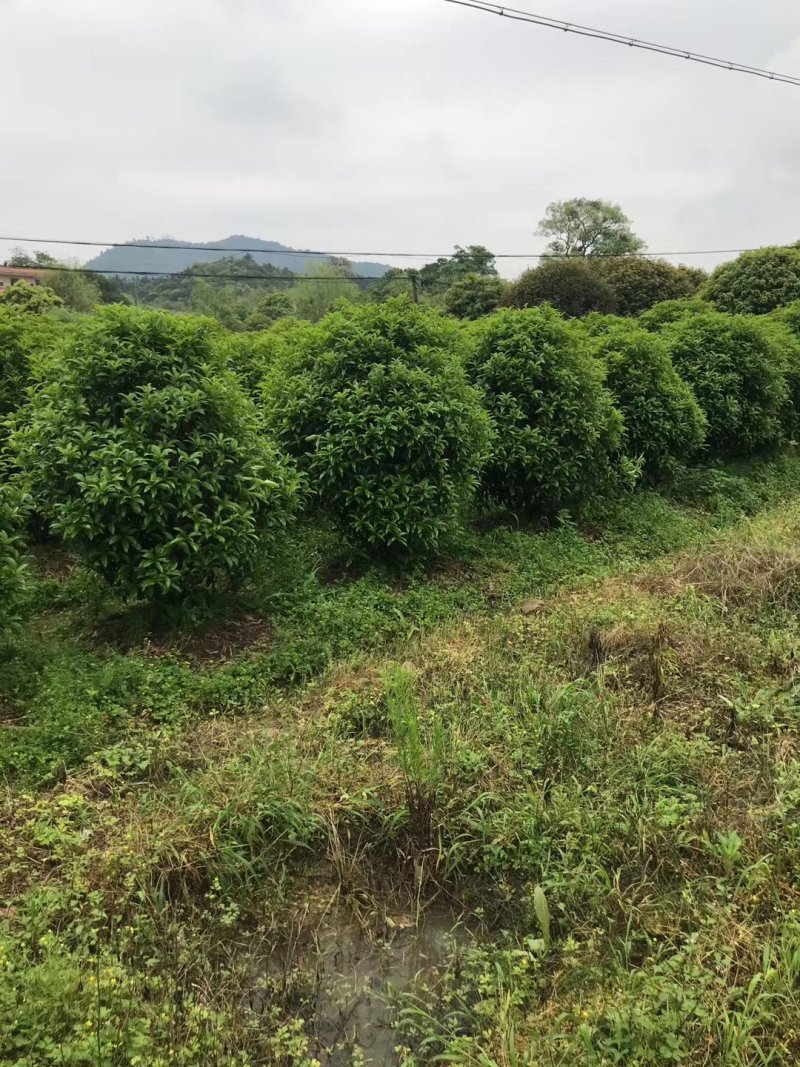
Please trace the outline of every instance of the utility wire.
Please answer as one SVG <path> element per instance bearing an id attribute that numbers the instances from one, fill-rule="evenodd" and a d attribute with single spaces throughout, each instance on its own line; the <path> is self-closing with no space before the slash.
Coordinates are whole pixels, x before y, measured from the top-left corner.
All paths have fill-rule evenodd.
<path id="1" fill-rule="evenodd" d="M 183 271 L 164 271 L 121 269 L 113 271 L 77 266 L 63 266 L 57 265 L 27 267 L 17 269 L 58 272 L 69 272 L 119 277 L 130 275 L 140 276 L 194 278 L 210 280 L 223 279 L 230 280 L 281 281 L 289 285 L 299 281 L 339 282 L 343 281 L 364 282 L 374 282 L 383 280 L 384 276 L 340 275 L 335 277 L 329 276 L 316 276 L 300 274 L 280 275 L 221 273 L 207 274 L 199 272 L 192 272 L 190 268 Z"/>
<path id="2" fill-rule="evenodd" d="M 635 38 L 540 15 L 534 13 L 481 0 L 444 0 L 446 2 L 519 21 L 648 51 L 688 60 L 706 65 L 793 85 L 800 86 L 800 77 L 782 74 L 743 64 Z"/>
<path id="3" fill-rule="evenodd" d="M 220 246 L 200 247 L 182 244 L 142 244 L 135 242 L 119 242 L 0 236 L 0 241 L 9 243 L 69 245 L 122 248 L 139 248 L 147 250 L 183 250 L 201 253 L 205 252 L 254 253 L 262 255 L 310 255 L 345 258 L 370 257 L 434 259 L 452 259 L 456 253 L 366 252 L 346 252 L 304 251 L 288 249 L 274 252 L 250 248 L 227 248 Z M 638 257 L 645 258 L 671 257 L 697 255 L 734 255 L 757 250 L 760 246 L 753 248 L 734 248 L 625 253 L 624 258 Z M 494 259 L 549 259 L 570 258 L 566 254 L 543 252 L 539 253 L 491 253 Z M 618 254 L 598 253 L 591 258 L 621 258 Z M 131 270 L 116 271 L 107 269 L 97 273 L 136 273 Z M 462 0 L 448 0 L 448 2 L 462 2 Z M 157 273 L 181 273 L 177 272 L 152 272 Z M 769 246 L 784 248 L 793 246 Z"/>

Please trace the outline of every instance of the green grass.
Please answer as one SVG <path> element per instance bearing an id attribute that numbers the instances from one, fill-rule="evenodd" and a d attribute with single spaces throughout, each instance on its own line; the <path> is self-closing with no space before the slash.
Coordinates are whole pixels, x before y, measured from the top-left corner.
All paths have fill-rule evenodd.
<path id="1" fill-rule="evenodd" d="M 319 999 L 310 947 L 335 901 L 374 939 L 443 904 L 469 920 L 447 966 L 394 993 L 399 1062 L 483 1064 L 794 1064 L 800 1056 L 800 831 L 800 710 L 795 687 L 800 638 L 800 461 L 789 454 L 740 469 L 687 475 L 670 500 L 653 492 L 629 497 L 543 532 L 498 524 L 465 537 L 446 566 L 404 574 L 339 565 L 330 533 L 316 529 L 288 547 L 282 565 L 234 604 L 218 605 L 197 634 L 144 636 L 144 619 L 120 612 L 83 574 L 40 561 L 26 633 L 0 672 L 0 770 L 5 777 L 0 838 L 0 1065 L 308 1065 L 318 1053 L 312 1022 Z M 267 958 L 260 1000 L 253 1002 L 254 966 Z"/>

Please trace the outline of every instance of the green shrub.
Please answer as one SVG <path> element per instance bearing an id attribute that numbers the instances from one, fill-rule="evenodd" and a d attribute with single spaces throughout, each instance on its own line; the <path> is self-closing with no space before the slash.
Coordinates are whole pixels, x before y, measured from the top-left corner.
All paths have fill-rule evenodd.
<path id="1" fill-rule="evenodd" d="M 723 264 L 714 271 L 703 291 L 703 295 L 714 304 L 718 310 L 733 313 L 765 314 L 800 299 L 800 248 L 765 247 L 755 251 L 745 252 L 732 262 Z"/>
<path id="2" fill-rule="evenodd" d="M 772 316 L 760 316 L 754 320 L 759 329 L 768 334 L 775 353 L 775 358 L 782 363 L 787 391 L 787 395 L 783 409 L 783 424 L 785 437 L 790 440 L 800 441 L 800 332 L 796 333 L 791 329 L 791 320 L 775 312 Z M 796 305 L 800 310 L 800 302 Z"/>
<path id="3" fill-rule="evenodd" d="M 8 485 L 0 485 L 0 643 L 17 630 L 20 620 L 19 609 L 25 593 L 27 570 L 21 556 L 22 548 L 21 532 L 23 515 L 22 502 L 18 493 L 14 492 Z"/>
<path id="4" fill-rule="evenodd" d="M 779 444 L 783 438 L 784 409 L 788 398 L 784 359 L 770 331 L 754 318 L 709 311 L 681 319 L 665 327 L 662 332 L 677 371 L 692 387 L 708 422 L 708 447 L 712 454 L 743 455 Z"/>
<path id="5" fill-rule="evenodd" d="M 14 306 L 33 314 L 41 314 L 59 307 L 63 306 L 64 302 L 52 289 L 43 285 L 37 285 L 24 281 L 17 281 L 0 293 L 0 305 L 7 306 Z"/>
<path id="6" fill-rule="evenodd" d="M 246 333 L 229 334 L 220 342 L 220 346 L 230 366 L 241 382 L 250 396 L 260 404 L 263 398 L 263 386 L 265 378 L 286 352 L 303 344 L 302 336 L 311 329 L 311 324 L 304 320 L 286 317 L 268 329 Z"/>
<path id="7" fill-rule="evenodd" d="M 690 386 L 677 374 L 664 341 L 634 323 L 626 322 L 605 326 L 595 340 L 594 351 L 607 367 L 606 383 L 624 420 L 624 439 L 626 450 L 631 456 L 643 456 L 645 469 L 652 475 L 664 474 L 676 460 L 689 460 L 697 454 L 705 439 L 705 418 Z"/>
<path id="8" fill-rule="evenodd" d="M 249 572 L 265 536 L 283 530 L 292 509 L 296 485 L 274 449 L 259 436 L 257 411 L 243 393 L 214 344 L 214 324 L 209 320 L 116 306 L 101 310 L 68 340 L 45 385 L 33 401 L 26 424 L 11 441 L 36 501 L 54 530 L 126 598 L 171 599 L 218 584 L 227 584 Z"/>
<path id="9" fill-rule="evenodd" d="M 509 288 L 503 300 L 504 305 L 515 308 L 526 308 L 548 303 L 567 317 L 580 317 L 592 312 L 612 313 L 616 311 L 616 300 L 612 289 L 592 268 L 582 257 L 546 260 L 538 267 L 524 272 Z"/>
<path id="10" fill-rule="evenodd" d="M 495 431 L 493 451 L 484 475 L 485 487 L 490 497 L 509 504 L 551 513 L 570 505 L 608 481 L 616 465 L 615 455 L 621 443 L 622 419 L 603 383 L 603 367 L 590 354 L 588 340 L 550 307 L 501 311 L 475 324 L 470 331 L 471 349 L 467 364 L 470 377 L 482 391 Z"/>
<path id="11" fill-rule="evenodd" d="M 780 308 L 773 312 L 771 317 L 776 321 L 783 323 L 796 337 L 800 339 L 800 299 L 799 299 Z"/>
<path id="12" fill-rule="evenodd" d="M 465 319 L 477 319 L 497 309 L 508 285 L 498 276 L 470 274 L 455 282 L 444 294 L 444 305 L 447 312 L 455 317 Z"/>
<path id="13" fill-rule="evenodd" d="M 283 318 L 294 314 L 295 306 L 291 298 L 287 293 L 280 291 L 266 293 L 257 303 L 246 319 L 246 328 L 252 330 L 263 330 Z"/>
<path id="14" fill-rule="evenodd" d="M 623 316 L 635 316 L 663 301 L 684 298 L 693 294 L 705 277 L 704 272 L 681 266 L 676 267 L 666 261 L 650 259 L 643 257 L 622 256 L 605 259 L 599 258 L 590 261 L 592 268 L 614 293 L 617 312 Z"/>
<path id="15" fill-rule="evenodd" d="M 687 298 L 662 301 L 641 314 L 638 318 L 638 324 L 650 331 L 656 332 L 666 325 L 697 314 L 703 314 L 712 309 L 706 301 L 699 297 L 694 296 Z"/>
<path id="16" fill-rule="evenodd" d="M 378 305 L 344 308 L 326 317 L 274 374 L 267 394 L 268 420 L 282 445 L 305 471 L 319 507 L 333 518 L 354 546 L 409 555 L 435 551 L 475 487 L 489 427 L 476 393 L 468 385 L 455 351 L 459 336 L 457 327 L 438 314 L 416 307 L 403 296 Z"/>

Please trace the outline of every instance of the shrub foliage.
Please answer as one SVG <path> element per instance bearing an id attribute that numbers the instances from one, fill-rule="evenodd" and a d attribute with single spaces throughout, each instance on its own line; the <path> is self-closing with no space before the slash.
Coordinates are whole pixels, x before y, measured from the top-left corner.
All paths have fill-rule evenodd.
<path id="1" fill-rule="evenodd" d="M 21 496 L 7 485 L 0 485 L 0 644 L 19 626 L 19 607 L 24 594 L 26 581 L 26 567 L 21 557 L 22 543 L 21 534 L 22 518 Z"/>
<path id="2" fill-rule="evenodd" d="M 642 257 L 622 256 L 612 258 L 592 260 L 591 265 L 601 279 L 609 285 L 614 295 L 618 314 L 625 316 L 636 316 L 660 302 L 688 297 L 696 291 L 705 276 L 704 272 L 681 266 L 676 267 L 666 261 L 647 259 Z"/>
<path id="3" fill-rule="evenodd" d="M 27 403 L 29 387 L 34 383 L 37 372 L 36 367 L 53 345 L 64 327 L 47 315 L 31 313 L 18 305 L 0 305 L 0 450 L 4 446 L 11 418 Z"/>
<path id="4" fill-rule="evenodd" d="M 444 294 L 444 305 L 447 312 L 455 317 L 463 319 L 476 319 L 492 312 L 498 307 L 508 285 L 500 277 L 489 275 L 469 274 L 452 285 Z"/>
<path id="5" fill-rule="evenodd" d="M 703 292 L 718 310 L 730 313 L 764 314 L 800 299 L 800 248 L 767 247 L 741 254 L 737 259 L 721 265 L 712 274 Z"/>
<path id="6" fill-rule="evenodd" d="M 709 304 L 699 296 L 686 297 L 688 298 L 666 300 L 656 304 L 639 316 L 638 324 L 653 332 L 659 331 L 662 327 L 681 319 L 713 310 Z"/>
<path id="7" fill-rule="evenodd" d="M 586 338 L 550 307 L 501 311 L 473 325 L 468 369 L 473 381 L 482 389 L 495 431 L 493 451 L 485 473 L 485 485 L 489 496 L 509 504 L 551 513 L 570 505 L 607 481 L 615 467 L 615 455 L 621 441 L 622 419 L 604 385 L 602 365 L 590 355 Z"/>
<path id="8" fill-rule="evenodd" d="M 321 509 L 330 515 L 356 547 L 411 555 L 435 551 L 476 484 L 489 428 L 477 395 L 468 385 L 455 351 L 457 328 L 439 315 L 416 307 L 402 296 L 378 305 L 353 306 L 328 315 L 274 375 L 267 396 L 269 422 L 284 448 L 296 458 Z"/>
<path id="9" fill-rule="evenodd" d="M 101 311 L 68 340 L 45 385 L 32 404 L 29 420 L 12 442 L 36 500 L 54 529 L 126 598 L 156 599 L 177 596 L 241 577 L 252 566 L 264 536 L 282 530 L 292 509 L 296 483 L 272 447 L 259 436 L 257 413 L 214 347 L 214 325 L 208 320 L 115 306 Z"/>
<path id="10" fill-rule="evenodd" d="M 606 382 L 624 419 L 624 439 L 627 452 L 633 456 L 643 456 L 646 471 L 652 475 L 664 474 L 676 460 L 688 460 L 697 454 L 705 439 L 705 418 L 691 388 L 678 374 L 663 341 L 634 323 L 618 322 L 605 327 L 595 341 L 595 352 L 608 368 Z"/>
<path id="11" fill-rule="evenodd" d="M 712 453 L 727 455 L 746 454 L 777 445 L 783 439 L 784 410 L 788 397 L 784 358 L 772 332 L 751 316 L 732 316 L 709 311 L 680 319 L 664 328 L 662 335 L 667 343 L 676 369 L 692 387 L 708 422 L 708 445 Z"/>
<path id="12" fill-rule="evenodd" d="M 616 299 L 612 289 L 582 257 L 545 260 L 539 267 L 524 272 L 508 289 L 503 301 L 506 306 L 517 308 L 526 308 L 548 303 L 567 317 L 581 317 L 591 312 L 612 313 L 616 311 Z"/>

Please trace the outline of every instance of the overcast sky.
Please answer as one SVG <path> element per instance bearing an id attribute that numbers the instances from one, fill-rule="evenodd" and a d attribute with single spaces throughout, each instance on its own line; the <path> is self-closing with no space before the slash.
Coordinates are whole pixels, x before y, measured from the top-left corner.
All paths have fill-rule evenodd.
<path id="1" fill-rule="evenodd" d="M 582 195 L 619 201 L 652 251 L 752 246 L 800 239 L 800 89 L 498 18 L 437 0 L 0 0 L 3 71 L 0 113 L 0 234 L 117 240 L 165 236 L 208 241 L 239 233 L 322 250 L 448 252 L 454 244 L 483 243 L 497 252 L 538 252 L 545 242 L 533 233 L 548 201 Z M 514 0 L 517 7 L 792 74 L 800 74 L 800 3 L 785 0 Z M 0 260 L 11 245 L 0 242 Z"/>

